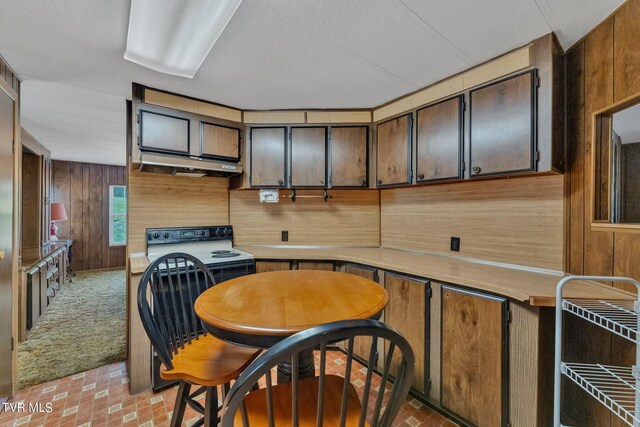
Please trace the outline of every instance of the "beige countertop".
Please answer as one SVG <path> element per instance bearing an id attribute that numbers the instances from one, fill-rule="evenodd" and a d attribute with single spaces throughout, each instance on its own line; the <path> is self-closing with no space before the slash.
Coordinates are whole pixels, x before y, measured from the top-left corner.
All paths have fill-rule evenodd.
<path id="1" fill-rule="evenodd" d="M 22 256 L 20 266 L 20 271 L 28 271 L 57 250 L 65 246 L 70 246 L 73 241 L 71 240 L 59 240 L 54 242 L 50 242 L 40 247 L 24 248 L 22 250 Z"/>
<path id="2" fill-rule="evenodd" d="M 296 247 L 274 246 L 239 246 L 235 248 L 253 254 L 257 260 L 326 260 L 356 263 L 430 279 L 434 281 L 464 286 L 501 295 L 536 306 L 553 306 L 555 302 L 555 292 L 558 281 L 563 277 L 562 273 L 540 270 L 511 267 L 447 256 L 404 251 L 386 248 L 342 247 Z M 565 286 L 565 296 L 576 298 L 634 299 L 633 295 L 610 287 L 594 283 L 582 282 L 572 282 Z M 141 274 L 148 264 L 145 254 L 133 254 L 130 258 L 131 274 Z"/>

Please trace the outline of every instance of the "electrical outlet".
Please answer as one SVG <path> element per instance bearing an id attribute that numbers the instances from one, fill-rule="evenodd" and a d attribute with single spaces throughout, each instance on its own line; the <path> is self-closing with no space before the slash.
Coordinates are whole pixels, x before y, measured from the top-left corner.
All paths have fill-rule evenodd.
<path id="1" fill-rule="evenodd" d="M 281 241 L 283 242 L 287 242 L 288 240 L 288 231 L 286 230 L 282 230 L 281 235 Z"/>
<path id="2" fill-rule="evenodd" d="M 452 251 L 459 252 L 460 250 L 460 246 L 461 242 L 460 241 L 460 237 L 456 237 L 452 236 L 451 238 L 450 245 L 450 250 Z"/>

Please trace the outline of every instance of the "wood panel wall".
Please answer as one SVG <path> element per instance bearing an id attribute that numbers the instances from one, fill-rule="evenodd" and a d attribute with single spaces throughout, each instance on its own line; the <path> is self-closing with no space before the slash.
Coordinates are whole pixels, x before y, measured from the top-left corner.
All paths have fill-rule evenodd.
<path id="1" fill-rule="evenodd" d="M 229 224 L 229 202 L 228 179 L 207 177 L 199 178 L 144 172 L 130 169 L 129 174 L 128 239 L 128 253 L 146 252 L 146 229 L 160 227 L 225 225 Z"/>
<path id="2" fill-rule="evenodd" d="M 622 275 L 640 279 L 640 264 L 637 259 L 640 252 L 640 234 L 617 232 L 591 231 L 592 216 L 591 203 L 593 179 L 591 167 L 592 143 L 592 116 L 593 112 L 640 91 L 640 0 L 629 0 L 585 37 L 569 49 L 566 58 L 568 169 L 566 176 L 567 214 L 567 270 L 573 274 Z M 568 331 L 564 333 L 572 343 L 565 348 L 576 348 L 576 353 L 564 354 L 566 358 L 588 363 L 619 364 L 630 365 L 633 353 L 626 342 L 598 329 L 574 320 L 567 325 Z M 584 393 L 571 387 L 565 387 L 563 397 L 571 402 L 565 414 L 570 425 L 591 425 L 606 426 L 623 424 Z"/>
<path id="3" fill-rule="evenodd" d="M 569 167 L 567 176 L 569 204 L 568 215 L 569 233 L 569 271 L 573 273 L 617 275 L 625 275 L 640 279 L 640 263 L 634 261 L 633 255 L 640 252 L 640 234 L 616 232 L 591 231 L 592 214 L 591 209 L 592 185 L 593 180 L 591 166 L 592 116 L 593 112 L 640 91 L 640 55 L 638 41 L 640 37 L 640 0 L 630 0 L 567 52 L 568 149 L 569 157 Z"/>
<path id="4" fill-rule="evenodd" d="M 279 204 L 260 203 L 257 190 L 238 190 L 230 192 L 230 218 L 235 233 L 234 244 L 239 245 L 315 245 L 338 246 L 379 246 L 380 239 L 379 204 L 379 192 L 367 190 L 350 190 L 328 191 L 334 197 L 326 202 L 321 198 L 298 198 L 295 203 L 281 196 L 290 193 L 282 190 Z M 323 191 L 315 190 L 299 190 L 297 195 L 321 195 Z M 281 242 L 281 230 L 288 230 L 289 242 Z"/>
<path id="5" fill-rule="evenodd" d="M 381 203 L 381 246 L 402 249 L 473 258 L 563 271 L 563 177 L 559 175 L 550 175 L 485 181 L 476 181 L 396 189 L 382 190 Z M 461 238 L 460 252 L 450 252 L 450 239 L 453 235 Z"/>
<path id="6" fill-rule="evenodd" d="M 64 203 L 69 220 L 58 222 L 58 237 L 62 239 L 73 239 L 73 257 L 72 268 L 76 271 L 123 267 L 125 266 L 125 246 L 109 247 L 109 185 L 126 185 L 125 167 L 119 166 L 62 161 L 52 161 L 52 202 L 60 202 Z"/>

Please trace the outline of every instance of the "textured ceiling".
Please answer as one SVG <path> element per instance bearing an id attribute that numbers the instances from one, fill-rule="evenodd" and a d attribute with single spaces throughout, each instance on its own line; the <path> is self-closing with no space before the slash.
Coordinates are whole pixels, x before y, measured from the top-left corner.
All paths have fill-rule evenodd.
<path id="1" fill-rule="evenodd" d="M 125 99 L 130 98 L 131 81 L 246 109 L 315 108 L 351 108 L 375 106 L 483 62 L 553 30 L 566 49 L 616 8 L 623 0 L 281 0 L 245 0 L 212 50 L 194 79 L 167 76 L 123 60 L 130 3 L 125 0 L 96 1 L 78 0 L 1 0 L 0 5 L 0 52 L 23 79 L 23 126 L 52 151 L 53 158 L 116 164 L 125 164 Z"/>

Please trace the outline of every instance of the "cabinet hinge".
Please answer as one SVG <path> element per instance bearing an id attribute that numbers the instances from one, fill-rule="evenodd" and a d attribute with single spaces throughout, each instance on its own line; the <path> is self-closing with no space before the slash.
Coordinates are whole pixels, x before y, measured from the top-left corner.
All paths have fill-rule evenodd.
<path id="1" fill-rule="evenodd" d="M 538 151 L 540 150 L 536 151 L 536 160 L 537 162 L 540 161 L 540 151 Z"/>
<path id="2" fill-rule="evenodd" d="M 140 113 L 136 114 L 136 123 L 140 123 L 140 114 L 138 114 Z"/>
<path id="3" fill-rule="evenodd" d="M 15 342 L 14 337 L 11 337 L 11 351 L 14 351 L 14 346 Z"/>
<path id="4" fill-rule="evenodd" d="M 12 142 L 12 152 L 15 153 L 15 139 L 13 139 Z"/>
<path id="5" fill-rule="evenodd" d="M 537 76 L 536 87 L 539 88 L 540 88 L 541 84 L 541 79 L 539 75 Z"/>
<path id="6" fill-rule="evenodd" d="M 431 287 L 428 287 L 427 290 L 427 295 L 430 300 L 432 297 L 433 292 Z"/>
<path id="7" fill-rule="evenodd" d="M 378 271 L 377 269 L 374 273 L 373 278 L 374 281 L 379 283 L 379 279 L 380 280 Z"/>
<path id="8" fill-rule="evenodd" d="M 462 172 L 466 171 L 466 161 L 463 160 L 462 163 Z"/>
<path id="9" fill-rule="evenodd" d="M 432 381 L 433 380 L 429 379 L 427 381 L 427 390 L 431 390 L 432 388 Z"/>
<path id="10" fill-rule="evenodd" d="M 506 322 L 510 324 L 511 322 L 512 324 L 512 311 L 510 310 L 509 309 L 506 313 Z"/>
<path id="11" fill-rule="evenodd" d="M 467 104 L 464 100 L 462 103 L 462 111 L 465 112 L 467 108 Z"/>

